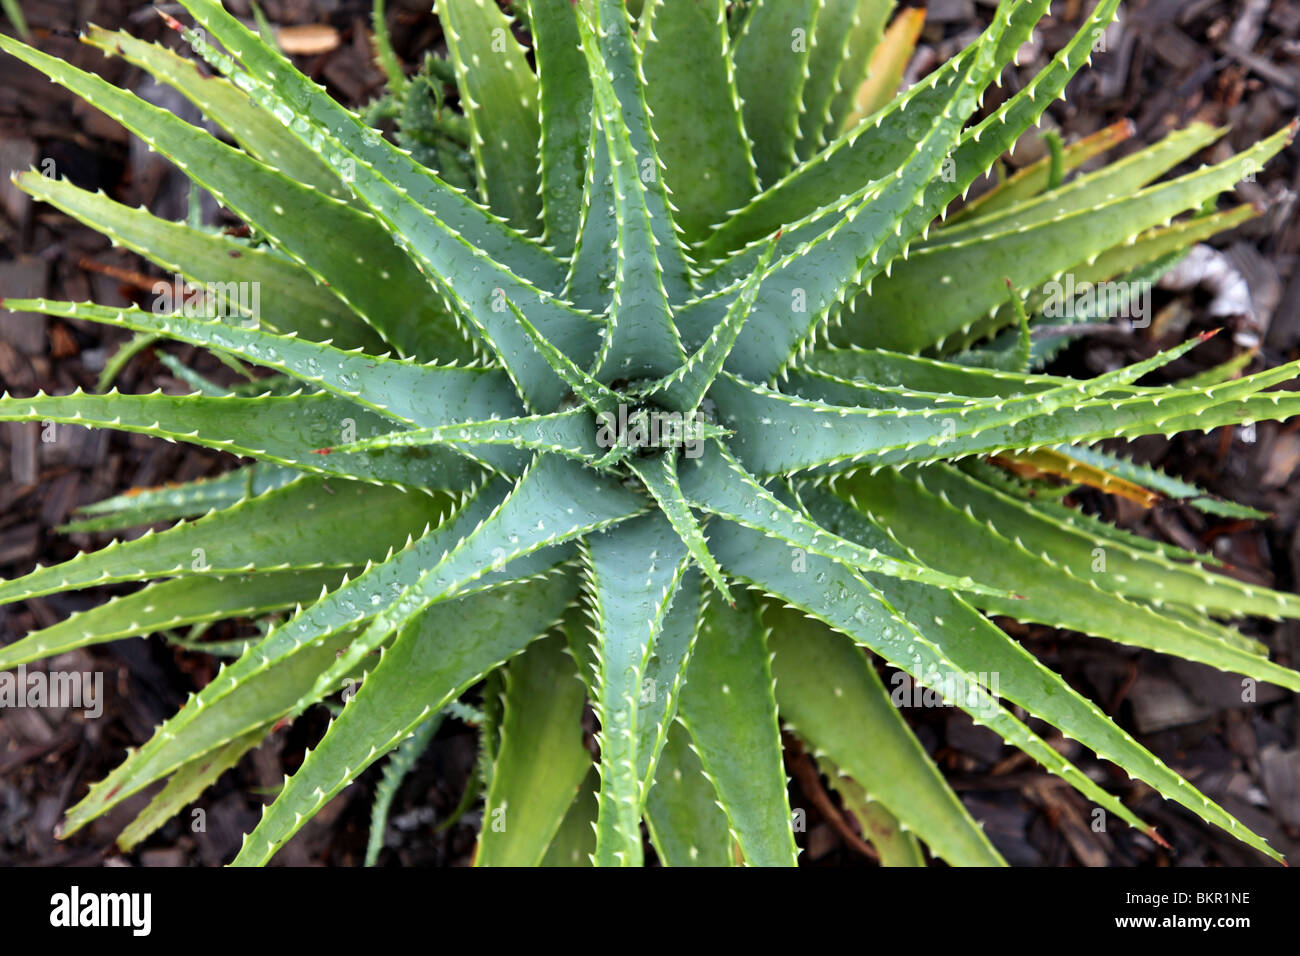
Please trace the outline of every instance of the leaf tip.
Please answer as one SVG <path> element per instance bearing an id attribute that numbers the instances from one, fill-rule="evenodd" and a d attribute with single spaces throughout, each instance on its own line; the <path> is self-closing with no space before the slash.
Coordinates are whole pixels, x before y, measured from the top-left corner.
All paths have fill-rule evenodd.
<path id="1" fill-rule="evenodd" d="M 179 33 L 183 33 L 184 29 L 183 25 L 173 16 L 160 8 L 155 8 L 160 16 L 169 27 Z"/>

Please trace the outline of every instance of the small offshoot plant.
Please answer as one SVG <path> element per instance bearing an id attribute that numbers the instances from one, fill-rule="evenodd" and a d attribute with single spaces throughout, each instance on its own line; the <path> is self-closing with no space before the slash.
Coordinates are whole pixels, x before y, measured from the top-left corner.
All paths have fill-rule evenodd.
<path id="1" fill-rule="evenodd" d="M 1043 314 L 1053 281 L 1150 283 L 1187 247 L 1256 214 L 1215 203 L 1291 141 L 1293 126 L 1220 164 L 1166 177 L 1224 133 L 1198 123 L 1090 174 L 1077 168 L 1130 132 L 1124 125 L 1064 147 L 963 206 L 961 199 L 1041 117 L 1103 42 L 1120 0 L 1101 0 L 1042 73 L 986 113 L 982 101 L 1050 8 L 1049 0 L 1003 0 L 979 39 L 902 94 L 896 92 L 917 17 L 881 0 L 527 0 L 438 0 L 446 49 L 405 74 L 376 22 L 390 91 L 362 115 L 344 108 L 214 0 L 183 0 L 195 26 L 172 22 L 207 66 L 125 34 L 90 28 L 83 40 L 177 88 L 228 134 L 230 143 L 62 61 L 7 37 L 0 46 L 122 123 L 248 225 L 245 236 L 164 220 L 35 172 L 18 176 L 20 187 L 190 282 L 164 310 L 24 299 L 5 308 L 103 324 L 203 347 L 263 376 L 223 389 L 178 366 L 195 393 L 4 396 L 0 419 L 114 428 L 223 450 L 257 461 L 220 477 L 106 501 L 76 525 L 93 531 L 175 520 L 175 525 L 0 583 L 0 602 L 119 582 L 151 583 L 2 648 L 3 669 L 89 645 L 245 616 L 264 623 L 210 682 L 66 814 L 65 836 L 156 782 L 167 781 L 120 841 L 133 846 L 276 729 L 322 701 L 336 712 L 327 732 L 266 808 L 234 862 L 261 865 L 369 765 L 391 754 L 380 805 L 447 712 L 480 725 L 483 813 L 477 864 L 642 864 L 644 830 L 660 863 L 795 865 L 801 810 L 789 806 L 782 728 L 812 755 L 885 863 L 1001 864 L 999 854 L 908 728 L 877 668 L 905 674 L 1075 787 L 1107 819 L 1157 833 L 1029 724 L 1072 740 L 1269 857 L 1280 858 L 1263 839 L 1169 768 L 990 619 L 991 615 L 1064 628 L 1300 691 L 1300 677 L 1229 623 L 1234 617 L 1300 618 L 1300 598 L 1233 579 L 1213 557 L 1136 536 L 1067 504 L 1053 479 L 1235 515 L 1251 513 L 1096 446 L 1100 440 L 1204 430 L 1300 414 L 1300 396 L 1273 388 L 1297 375 L 1296 363 L 1241 378 L 1237 362 L 1181 383 L 1139 385 L 1201 339 L 1085 381 L 1038 372 L 1064 343 Z"/>

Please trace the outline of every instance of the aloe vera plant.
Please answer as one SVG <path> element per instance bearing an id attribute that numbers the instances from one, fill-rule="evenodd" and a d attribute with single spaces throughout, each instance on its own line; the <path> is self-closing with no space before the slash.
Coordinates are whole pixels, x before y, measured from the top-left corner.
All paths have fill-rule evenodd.
<path id="1" fill-rule="evenodd" d="M 894 707 L 876 662 L 910 675 L 1128 825 L 1156 831 L 1027 725 L 1031 715 L 1264 854 L 1279 858 L 1266 842 L 1172 770 L 990 620 L 990 614 L 1061 627 L 1300 690 L 1300 677 L 1226 622 L 1238 617 L 1300 618 L 1300 599 L 1232 579 L 1209 557 L 1136 536 L 1072 508 L 1005 463 L 1229 511 L 1236 507 L 1092 446 L 1102 439 L 1199 430 L 1300 414 L 1300 396 L 1276 390 L 1298 367 L 1151 387 L 1137 382 L 1198 345 L 1197 338 L 1141 363 L 1084 381 L 1037 372 L 1060 342 L 1029 333 L 1051 281 L 1149 280 L 1189 246 L 1254 214 L 1250 207 L 1212 212 L 1214 200 L 1291 141 L 1292 126 L 1223 163 L 1164 178 L 1223 132 L 1196 124 L 1095 173 L 1063 176 L 1125 135 L 1119 128 L 1062 149 L 963 208 L 957 202 L 1041 116 L 1088 60 L 1119 0 L 1100 0 L 1065 48 L 1032 82 L 984 116 L 983 97 L 1050 8 L 1048 0 L 1003 0 L 979 40 L 901 95 L 885 86 L 916 30 L 883 30 L 894 6 L 885 0 L 647 0 L 631 12 L 622 0 L 438 0 L 447 50 L 407 77 L 380 36 L 391 94 L 362 116 L 343 108 L 213 0 L 183 0 L 196 27 L 173 22 L 215 75 L 164 48 L 93 27 L 83 39 L 174 86 L 228 132 L 234 146 L 58 59 L 5 37 L 0 46 L 124 124 L 250 226 L 249 240 L 171 221 L 29 172 L 20 187 L 196 285 L 258 283 L 257 307 L 142 309 L 39 300 L 6 301 L 5 308 L 91 321 L 204 347 L 270 372 L 234 390 L 192 376 L 194 394 L 78 394 L 0 398 L 0 419 L 95 425 L 203 445 L 257 460 L 222 477 L 111 500 L 89 511 L 80 527 L 103 531 L 174 519 L 175 525 L 0 584 L 3 602 L 118 581 L 151 584 L 0 648 L 1 669 L 87 645 L 238 616 L 265 617 L 265 631 L 66 814 L 65 835 L 155 783 L 167 781 L 122 841 L 141 840 L 277 727 L 344 691 L 330 728 L 247 834 L 236 864 L 261 864 L 368 766 L 395 751 L 384 799 L 457 698 L 483 681 L 481 864 L 643 863 L 643 824 L 664 865 L 796 864 L 798 811 L 788 800 L 781 727 L 805 744 L 886 862 L 987 865 L 1003 862 Z M 393 118 L 399 146 L 368 124 Z"/>

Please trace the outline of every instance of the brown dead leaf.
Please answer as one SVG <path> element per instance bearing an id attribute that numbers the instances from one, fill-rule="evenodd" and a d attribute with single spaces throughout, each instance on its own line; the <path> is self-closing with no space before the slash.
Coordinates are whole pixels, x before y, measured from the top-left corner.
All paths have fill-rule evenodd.
<path id="1" fill-rule="evenodd" d="M 1040 449 L 1032 452 L 1018 453 L 1005 452 L 991 457 L 990 461 L 1023 478 L 1039 478 L 1050 476 L 1064 479 L 1073 483 L 1086 485 L 1134 502 L 1145 508 L 1153 507 L 1161 498 L 1158 494 L 1129 481 L 1116 476 L 1105 470 L 1080 461 L 1060 452 L 1049 449 Z"/>

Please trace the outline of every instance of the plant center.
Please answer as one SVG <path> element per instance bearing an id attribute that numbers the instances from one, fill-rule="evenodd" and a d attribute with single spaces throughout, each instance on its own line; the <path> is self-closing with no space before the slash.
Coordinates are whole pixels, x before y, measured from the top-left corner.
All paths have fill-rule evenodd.
<path id="1" fill-rule="evenodd" d="M 610 451 L 616 448 L 626 449 L 641 457 L 650 457 L 663 450 L 676 449 L 681 456 L 698 458 L 703 451 L 703 439 L 700 427 L 708 420 L 703 412 L 686 413 L 665 409 L 654 401 L 634 399 L 620 402 L 615 408 L 596 414 L 596 443 L 602 450 Z"/>

